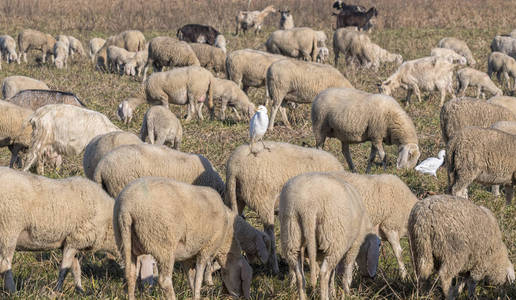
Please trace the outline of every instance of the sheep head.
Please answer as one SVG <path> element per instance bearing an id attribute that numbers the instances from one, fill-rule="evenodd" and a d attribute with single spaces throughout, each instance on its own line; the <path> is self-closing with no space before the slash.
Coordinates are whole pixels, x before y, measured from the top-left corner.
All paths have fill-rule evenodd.
<path id="1" fill-rule="evenodd" d="M 233 255 L 229 255 L 225 268 L 222 268 L 222 277 L 224 284 L 230 295 L 237 297 L 243 296 L 246 300 L 250 298 L 250 289 L 252 277 L 252 269 L 249 264 L 245 258 L 241 256 L 237 257 L 233 257 Z"/>
<path id="2" fill-rule="evenodd" d="M 226 41 L 224 36 L 220 34 L 216 37 L 214 45 L 215 46 L 222 49 L 225 54 L 227 52 L 226 47 Z"/>
<path id="3" fill-rule="evenodd" d="M 405 168 L 411 169 L 411 168 L 415 167 L 420 156 L 420 153 L 418 145 L 413 143 L 409 143 L 400 146 L 399 151 L 397 163 L 397 167 L 398 169 Z"/>
<path id="4" fill-rule="evenodd" d="M 367 276 L 373 278 L 376 274 L 378 264 L 380 249 L 381 242 L 378 236 L 374 234 L 370 233 L 365 238 L 360 248 L 359 253 L 357 257 L 357 261 L 359 269 L 363 276 Z"/>
<path id="5" fill-rule="evenodd" d="M 383 94 L 390 96 L 395 89 L 399 87 L 399 82 L 390 78 L 386 80 L 379 85 L 379 91 L 382 95 Z"/>
<path id="6" fill-rule="evenodd" d="M 318 53 L 317 55 L 316 62 L 323 63 L 327 60 L 329 56 L 329 52 L 328 48 L 324 47 L 322 47 L 318 49 Z"/>

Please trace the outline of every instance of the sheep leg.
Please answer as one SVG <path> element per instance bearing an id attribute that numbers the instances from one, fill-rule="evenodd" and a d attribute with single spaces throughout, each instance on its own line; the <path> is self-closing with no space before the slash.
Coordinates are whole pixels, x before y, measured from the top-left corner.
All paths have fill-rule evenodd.
<path id="1" fill-rule="evenodd" d="M 511 86 L 510 79 L 508 73 L 504 71 L 503 73 L 503 77 L 506 82 L 507 88 L 510 89 L 510 84 Z M 500 76 L 499 74 L 501 73 L 497 73 L 498 77 L 497 75 L 499 82 L 500 80 Z"/>
<path id="2" fill-rule="evenodd" d="M 23 52 L 23 59 L 24 63 L 28 63 L 27 58 L 27 53 L 25 52 Z"/>
<path id="3" fill-rule="evenodd" d="M 274 123 L 277 112 L 279 109 L 281 105 L 281 102 L 277 104 L 275 100 L 274 103 L 270 119 L 269 118 L 269 123 L 268 130 L 271 131 L 272 131 L 274 127 Z"/>
<path id="4" fill-rule="evenodd" d="M 476 98 L 479 99 L 482 95 L 483 100 L 484 98 L 484 96 L 482 92 L 482 88 L 479 84 L 477 87 L 477 94 Z"/>
<path id="5" fill-rule="evenodd" d="M 418 102 L 422 102 L 419 88 L 417 84 L 413 84 L 412 88 L 414 91 L 418 100 Z"/>
<path id="6" fill-rule="evenodd" d="M 214 285 L 213 280 L 212 273 L 215 271 L 213 266 L 213 262 L 208 262 L 205 269 L 204 276 L 204 284 L 209 285 L 207 286 L 212 286 Z"/>
<path id="7" fill-rule="evenodd" d="M 306 297 L 305 287 L 305 283 L 306 283 L 303 272 L 303 265 L 301 252 L 297 255 L 298 260 L 294 263 L 295 267 L 294 268 L 297 286 L 299 298 L 301 300 L 306 300 L 307 296 Z M 305 251 L 302 247 L 301 251 Z"/>
<path id="8" fill-rule="evenodd" d="M 455 196 L 458 196 L 463 197 L 467 199 L 468 197 L 467 188 L 471 182 L 473 182 L 476 177 L 477 177 L 479 172 L 475 170 L 467 170 L 472 173 L 460 172 L 456 172 L 455 177 L 455 182 L 451 188 L 451 194 Z"/>
<path id="9" fill-rule="evenodd" d="M 268 235 L 269 235 L 271 242 L 271 254 L 269 258 L 269 264 L 272 268 L 273 274 L 278 274 L 279 272 L 276 250 L 276 246 L 274 228 L 274 219 L 271 220 L 273 221 L 268 224 L 264 225 L 264 232 Z"/>
<path id="10" fill-rule="evenodd" d="M 194 114 L 194 109 L 192 104 L 190 102 L 187 106 L 187 116 L 185 120 L 185 122 L 189 122 L 192 118 L 193 112 Z"/>
<path id="11" fill-rule="evenodd" d="M 192 293 L 194 293 L 195 287 L 195 270 L 193 266 L 193 262 L 190 258 L 189 260 L 183 261 L 181 264 L 184 272 L 188 280 L 188 282 L 189 286 L 192 291 Z"/>
<path id="12" fill-rule="evenodd" d="M 477 284 L 475 280 L 470 276 L 469 276 L 466 281 L 466 285 L 468 290 L 468 297 L 472 299 L 476 298 L 475 297 L 475 292 L 476 284 Z"/>
<path id="13" fill-rule="evenodd" d="M 55 290 L 60 291 L 62 291 L 62 286 L 65 279 L 71 267 L 72 267 L 73 261 L 77 252 L 77 250 L 73 248 L 70 248 L 66 245 L 63 251 L 63 257 L 61 263 L 58 279 L 57 285 L 55 289 Z"/>
<path id="14" fill-rule="evenodd" d="M 226 100 L 222 100 L 221 105 L 221 110 L 219 115 L 219 119 L 221 120 L 225 120 L 226 116 L 225 115 L 225 111 L 227 108 L 227 104 L 228 104 Z"/>
<path id="15" fill-rule="evenodd" d="M 351 172 L 356 173 L 356 170 L 354 164 L 353 164 L 349 148 L 349 144 L 342 142 L 341 143 L 342 151 L 345 158 L 347 162 L 348 166 L 351 171 Z M 323 142 L 324 144 L 324 139 Z"/>
<path id="16" fill-rule="evenodd" d="M 84 292 L 84 290 L 82 286 L 81 277 L 81 271 L 80 262 L 78 258 L 76 257 L 75 256 L 72 265 L 72 273 L 74 280 L 75 287 L 76 291 L 80 293 Z"/>
<path id="17" fill-rule="evenodd" d="M 514 194 L 514 190 L 512 182 L 511 184 L 505 185 L 506 203 L 507 206 L 511 205 L 512 199 Z"/>
<path id="18" fill-rule="evenodd" d="M 373 143 L 371 146 L 371 151 L 366 170 L 366 173 L 369 173 L 371 168 L 371 166 L 376 156 L 377 150 L 378 150 L 376 146 Z"/>
<path id="19" fill-rule="evenodd" d="M 446 299 L 455 299 L 456 297 L 456 289 L 453 285 L 452 287 L 452 282 L 453 276 L 449 275 L 449 274 L 446 263 L 442 265 L 439 271 L 439 276 L 443 292 Z"/>
<path id="20" fill-rule="evenodd" d="M 124 257 L 126 270 L 125 268 L 125 276 L 127 283 L 128 299 L 133 300 L 135 299 L 134 293 L 135 295 L 136 280 L 136 276 L 137 278 L 136 272 L 137 256 L 131 254 L 130 257 Z"/>
<path id="21" fill-rule="evenodd" d="M 177 298 L 176 297 L 173 286 L 172 277 L 174 265 L 174 258 L 172 254 L 169 261 L 165 263 L 158 263 L 159 279 L 158 279 L 160 287 L 164 290 L 167 299 L 175 300 Z M 134 298 L 134 294 L 133 292 L 133 296 Z"/>
<path id="22" fill-rule="evenodd" d="M 439 107 L 442 107 L 444 105 L 446 94 L 446 90 L 444 87 L 440 89 L 441 96 L 440 101 Z"/>
<path id="23" fill-rule="evenodd" d="M 16 244 L 16 237 L 6 240 L 15 242 L 11 245 L 7 245 L 3 244 L 1 248 L 0 259 L 0 274 L 2 274 L 4 279 L 4 288 L 10 293 L 14 293 L 16 290 L 15 284 L 13 279 L 12 268 L 12 259 L 14 255 Z"/>
<path id="24" fill-rule="evenodd" d="M 282 116 L 283 121 L 287 128 L 291 128 L 291 125 L 289 121 L 287 116 L 286 109 L 285 107 L 280 106 L 280 108 L 279 109 Z"/>
<path id="25" fill-rule="evenodd" d="M 491 187 L 491 191 L 494 196 L 496 197 L 500 196 L 500 188 L 499 190 L 500 186 L 498 185 L 492 185 Z"/>
<path id="26" fill-rule="evenodd" d="M 334 46 L 334 65 L 336 69 L 338 66 L 338 61 L 340 52 L 339 51 L 336 46 L 335 48 Z"/>
<path id="27" fill-rule="evenodd" d="M 237 109 L 235 108 L 237 107 L 232 107 L 232 109 L 237 119 L 238 122 L 239 120 L 240 122 L 241 118 L 239 114 Z"/>
<path id="28" fill-rule="evenodd" d="M 325 257 L 321 265 L 320 272 L 320 299 L 323 300 L 328 300 L 329 296 L 330 278 L 333 272 L 338 261 L 339 260 L 334 257 L 330 255 Z"/>
<path id="29" fill-rule="evenodd" d="M 202 283 L 204 272 L 206 267 L 207 259 L 203 257 L 199 256 L 198 256 L 195 269 L 194 293 L 194 299 L 201 299 L 200 294 Z"/>
<path id="30" fill-rule="evenodd" d="M 403 264 L 402 249 L 400 242 L 399 235 L 397 231 L 391 230 L 392 231 L 384 232 L 386 236 L 386 237 L 390 244 L 396 257 L 399 267 L 401 276 L 404 281 L 405 277 L 406 279 L 407 273 L 404 263 Z"/>
<path id="31" fill-rule="evenodd" d="M 408 87 L 407 92 L 405 103 L 408 107 L 410 104 L 410 99 L 412 95 L 413 91 L 412 88 Z"/>

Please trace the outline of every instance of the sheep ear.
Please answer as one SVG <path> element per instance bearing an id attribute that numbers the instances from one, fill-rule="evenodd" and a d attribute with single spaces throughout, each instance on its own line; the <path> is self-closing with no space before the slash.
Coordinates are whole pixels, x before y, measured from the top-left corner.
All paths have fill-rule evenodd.
<path id="1" fill-rule="evenodd" d="M 380 247 L 381 243 L 379 237 L 373 234 L 369 234 L 366 239 L 369 244 L 368 246 L 367 253 L 367 268 L 368 274 L 371 278 L 375 276 L 377 271 L 378 263 L 379 259 Z"/>
<path id="2" fill-rule="evenodd" d="M 399 154 L 397 162 L 397 167 L 398 169 L 406 165 L 408 158 L 409 153 L 408 152 L 408 148 L 405 146 L 404 145 L 399 153 Z"/>
<path id="3" fill-rule="evenodd" d="M 242 257 L 240 260 L 240 270 L 241 288 L 243 295 L 244 299 L 250 299 L 250 290 L 252 278 L 252 269 L 246 260 Z"/>

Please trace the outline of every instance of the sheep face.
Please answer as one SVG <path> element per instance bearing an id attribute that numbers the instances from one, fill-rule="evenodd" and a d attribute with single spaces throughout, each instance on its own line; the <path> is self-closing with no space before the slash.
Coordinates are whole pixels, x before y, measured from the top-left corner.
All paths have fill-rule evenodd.
<path id="1" fill-rule="evenodd" d="M 244 298 L 249 299 L 250 297 L 250 289 L 252 277 L 252 269 L 246 260 L 241 256 L 237 258 L 232 257 L 231 254 L 229 254 L 226 268 L 222 268 L 222 275 L 223 281 L 230 295 L 237 297 L 243 296 Z"/>
<path id="2" fill-rule="evenodd" d="M 386 95 L 390 96 L 394 90 L 398 88 L 399 87 L 399 83 L 395 80 L 387 79 L 386 81 L 382 82 L 380 86 L 379 87 L 379 92 Z"/>
<path id="3" fill-rule="evenodd" d="M 55 64 L 58 69 L 60 69 L 64 67 L 64 63 L 63 60 L 59 59 L 60 60 L 55 60 Z"/>
<path id="4" fill-rule="evenodd" d="M 410 144 L 401 145 L 399 149 L 399 151 L 397 163 L 397 167 L 398 169 L 407 168 L 409 169 L 414 168 L 417 163 L 419 156 L 420 158 L 420 153 L 419 148 L 417 144 L 410 143 Z"/>
<path id="5" fill-rule="evenodd" d="M 14 52 L 12 53 L 10 53 L 8 57 L 9 61 L 9 63 L 10 63 L 14 62 L 18 60 L 18 55 Z"/>
<path id="6" fill-rule="evenodd" d="M 357 257 L 357 261 L 360 271 L 363 276 L 367 276 L 373 278 L 376 274 L 378 264 L 380 249 L 381 242 L 378 236 L 374 234 L 368 234 L 365 239 L 360 248 L 359 253 Z"/>
<path id="7" fill-rule="evenodd" d="M 225 54 L 226 52 L 226 41 L 223 35 L 221 35 L 221 34 L 217 36 L 215 40 L 214 46 L 218 47 L 222 49 Z"/>
<path id="8" fill-rule="evenodd" d="M 281 21 L 283 21 L 283 22 L 287 20 L 290 16 L 290 10 L 280 10 Z"/>
<path id="9" fill-rule="evenodd" d="M 125 64 L 124 69 L 126 75 L 129 76 L 135 76 L 136 74 L 136 62 L 134 61 L 129 61 L 129 62 Z"/>
<path id="10" fill-rule="evenodd" d="M 329 56 L 329 52 L 328 48 L 324 47 L 320 48 L 319 48 L 317 56 L 316 62 L 323 63 L 327 60 Z"/>

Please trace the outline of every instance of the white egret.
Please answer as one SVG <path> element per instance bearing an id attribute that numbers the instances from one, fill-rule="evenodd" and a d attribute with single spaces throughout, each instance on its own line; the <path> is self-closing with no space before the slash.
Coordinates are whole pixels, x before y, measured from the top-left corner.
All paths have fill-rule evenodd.
<path id="1" fill-rule="evenodd" d="M 251 151 L 253 154 L 257 152 L 253 150 L 253 146 L 255 142 L 261 140 L 264 148 L 267 148 L 263 142 L 262 138 L 266 132 L 268 127 L 269 119 L 267 113 L 267 109 L 264 105 L 260 105 L 250 121 L 250 125 L 249 132 L 251 141 L 250 146 Z"/>
<path id="2" fill-rule="evenodd" d="M 444 162 L 445 150 L 440 150 L 438 154 L 438 158 L 432 157 L 428 158 L 423 161 L 418 165 L 415 168 L 415 170 L 420 172 L 424 174 L 427 174 L 432 175 L 436 177 L 436 173 L 439 168 Z"/>

